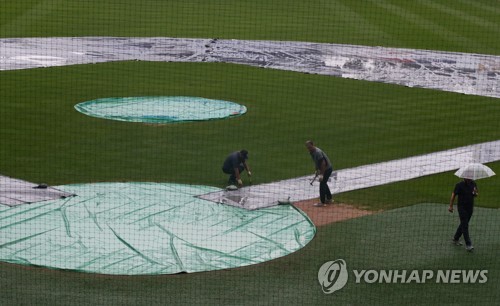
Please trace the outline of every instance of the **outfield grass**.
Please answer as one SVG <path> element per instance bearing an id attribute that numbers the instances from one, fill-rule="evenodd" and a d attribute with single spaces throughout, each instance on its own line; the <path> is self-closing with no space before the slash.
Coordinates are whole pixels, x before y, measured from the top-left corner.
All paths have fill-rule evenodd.
<path id="1" fill-rule="evenodd" d="M 357 0 L 272 0 L 256 0 L 252 1 L 236 0 L 209 1 L 203 0 L 172 0 L 168 1 L 106 0 L 69 1 L 55 0 L 33 0 L 29 1 L 8 1 L 0 7 L 0 37 L 64 36 L 151 36 L 212 38 L 308 41 L 455 51 L 492 54 L 500 54 L 499 28 L 500 10 L 491 0 L 428 0 L 422 1 L 374 0 L 361 2 Z"/>
<path id="2" fill-rule="evenodd" d="M 500 298 L 497 288 L 500 275 L 500 263 L 497 258 L 499 246 L 497 236 L 490 233 L 497 231 L 496 225 L 500 222 L 500 215 L 497 209 L 476 209 L 470 226 L 476 248 L 475 253 L 467 253 L 463 247 L 457 247 L 448 242 L 458 222 L 458 216 L 448 214 L 443 206 L 438 204 L 422 204 L 320 227 L 315 239 L 299 252 L 267 263 L 229 270 L 181 275 L 146 277 L 115 277 L 24 267 L 2 264 L 0 271 L 0 286 L 11 289 L 1 291 L 0 304 L 30 304 L 35 297 L 38 305 L 75 305 L 82 304 L 105 305 L 183 305 L 188 304 L 211 305 L 261 305 L 329 305 L 333 304 L 352 305 L 400 305 L 404 303 L 415 305 L 469 304 L 492 305 Z M 488 270 L 488 281 L 484 284 L 436 284 L 435 279 L 424 284 L 413 283 L 403 284 L 356 284 L 353 269 L 400 270 Z M 318 268 L 324 263 L 336 259 L 345 259 L 350 276 L 347 286 L 329 296 L 323 293 L 317 279 Z"/>
<path id="3" fill-rule="evenodd" d="M 254 183 L 263 183 L 311 174 L 313 166 L 303 141 L 312 138 L 331 156 L 336 170 L 448 149 L 475 143 L 500 139 L 497 117 L 500 107 L 495 99 L 399 86 L 263 69 L 227 64 L 140 63 L 130 62 L 3 72 L 0 76 L 0 99 L 2 103 L 0 166 L 2 174 L 51 185 L 105 181 L 152 181 L 224 186 L 226 178 L 220 169 L 225 156 L 234 149 L 247 148 L 250 152 L 250 163 L 254 173 Z M 89 117 L 76 111 L 73 106 L 80 102 L 97 98 L 141 95 L 196 96 L 234 101 L 246 105 L 249 111 L 244 116 L 227 120 L 161 125 L 120 122 Z M 431 199 L 446 201 L 456 180 L 450 173 L 437 179 L 422 179 L 419 184 L 405 183 L 371 191 L 355 193 L 351 201 L 350 194 L 343 197 L 346 201 L 359 202 L 376 209 L 405 205 Z M 482 206 L 497 207 L 497 191 L 485 189 Z M 494 177 L 487 185 L 498 181 Z"/>

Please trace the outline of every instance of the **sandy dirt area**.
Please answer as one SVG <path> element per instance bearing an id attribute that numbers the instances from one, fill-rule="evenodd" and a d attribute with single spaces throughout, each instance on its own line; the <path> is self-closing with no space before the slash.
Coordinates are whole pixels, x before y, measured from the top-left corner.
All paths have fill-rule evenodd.
<path id="1" fill-rule="evenodd" d="M 310 199 L 312 200 L 307 200 L 293 203 L 294 206 L 305 212 L 312 221 L 317 227 L 341 221 L 355 218 L 373 214 L 378 212 L 376 211 L 372 211 L 359 209 L 354 206 L 340 203 L 329 204 L 325 206 L 321 207 L 315 207 L 314 204 L 319 202 L 318 199 Z"/>

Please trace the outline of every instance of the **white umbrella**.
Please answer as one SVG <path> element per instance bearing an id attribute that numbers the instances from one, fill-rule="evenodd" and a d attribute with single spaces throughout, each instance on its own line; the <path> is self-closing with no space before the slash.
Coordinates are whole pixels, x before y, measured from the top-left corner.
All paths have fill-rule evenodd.
<path id="1" fill-rule="evenodd" d="M 455 175 L 461 178 L 465 178 L 475 180 L 490 177 L 496 174 L 488 167 L 480 163 L 472 163 L 460 168 L 457 172 L 456 170 Z"/>

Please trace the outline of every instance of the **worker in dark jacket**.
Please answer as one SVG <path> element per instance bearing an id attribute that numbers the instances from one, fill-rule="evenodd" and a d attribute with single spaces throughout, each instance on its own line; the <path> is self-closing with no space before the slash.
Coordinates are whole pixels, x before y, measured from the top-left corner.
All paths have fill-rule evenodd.
<path id="1" fill-rule="evenodd" d="M 456 245 L 463 245 L 459 240 L 462 235 L 463 235 L 466 246 L 465 246 L 467 251 L 472 251 L 474 248 L 471 241 L 469 234 L 469 223 L 473 213 L 474 203 L 474 198 L 479 195 L 476 182 L 470 179 L 464 178 L 463 181 L 456 184 L 450 200 L 450 204 L 448 208 L 449 212 L 453 212 L 453 204 L 456 197 L 458 196 L 458 201 L 457 206 L 460 220 L 460 224 L 457 229 L 452 241 Z"/>
<path id="2" fill-rule="evenodd" d="M 241 177 L 242 172 L 244 172 L 246 168 L 248 176 L 251 176 L 252 174 L 249 167 L 247 162 L 248 156 L 248 151 L 244 149 L 243 150 L 237 151 L 232 153 L 226 158 L 222 167 L 223 172 L 230 175 L 229 178 L 229 185 L 235 185 L 242 186 L 243 184 Z"/>

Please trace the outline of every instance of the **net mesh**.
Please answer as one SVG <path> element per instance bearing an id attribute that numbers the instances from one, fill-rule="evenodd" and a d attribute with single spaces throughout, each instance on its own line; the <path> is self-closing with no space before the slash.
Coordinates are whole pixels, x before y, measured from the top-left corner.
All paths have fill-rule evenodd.
<path id="1" fill-rule="evenodd" d="M 2 304 L 228 304 L 298 304 L 302 305 L 361 304 L 495 304 L 499 299 L 500 262 L 498 258 L 499 188 L 500 142 L 498 115 L 500 111 L 500 12 L 497 2 L 488 0 L 382 1 L 327 0 L 183 1 L 92 0 L 84 1 L 1 1 L 0 7 L 0 237 Z M 180 275 L 117 276 L 116 266 L 149 273 L 148 250 L 154 250 L 156 259 L 175 255 L 164 232 L 148 231 L 163 214 L 146 214 L 165 210 L 174 202 L 187 215 L 165 221 L 164 228 L 179 223 L 211 255 L 227 250 L 265 256 L 236 269 L 233 256 L 213 264 L 213 257 L 183 248 L 182 263 L 194 262 L 210 271 Z M 140 186 L 199 186 L 196 191 L 173 193 L 132 188 L 126 193 L 109 193 L 117 186 Z M 479 163 L 488 166 L 487 177 L 471 182 L 455 176 L 460 168 Z M 124 254 L 123 260 L 105 263 L 97 245 Z M 222 169 L 230 153 L 247 150 L 249 159 L 228 160 L 229 169 Z M 325 153 L 333 167 L 323 166 L 316 149 Z M 213 229 L 204 226 L 210 220 L 223 234 L 209 237 Z M 101 262 L 102 270 L 88 271 L 80 267 Z M 229 223 L 241 224 L 240 230 L 230 230 Z M 249 248 L 247 238 L 260 241 Z M 283 241 L 272 237 L 287 232 Z M 180 268 L 177 272 L 201 271 Z M 130 240 L 122 233 L 135 233 Z M 214 210 L 219 219 L 209 219 Z M 84 193 L 75 186 L 87 186 Z"/>

